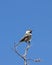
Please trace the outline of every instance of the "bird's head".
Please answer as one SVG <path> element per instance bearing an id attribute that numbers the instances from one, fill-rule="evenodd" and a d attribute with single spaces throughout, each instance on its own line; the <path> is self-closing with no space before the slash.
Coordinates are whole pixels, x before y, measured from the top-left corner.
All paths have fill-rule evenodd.
<path id="1" fill-rule="evenodd" d="M 32 35 L 32 30 L 28 30 L 27 29 L 26 34 L 31 33 Z"/>

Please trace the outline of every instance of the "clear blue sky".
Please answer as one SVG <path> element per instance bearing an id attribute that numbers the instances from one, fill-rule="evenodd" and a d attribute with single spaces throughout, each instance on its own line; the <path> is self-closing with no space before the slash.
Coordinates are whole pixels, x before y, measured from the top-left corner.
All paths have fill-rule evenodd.
<path id="1" fill-rule="evenodd" d="M 19 58 L 17 54 L 15 54 L 15 52 L 11 50 L 11 47 L 13 47 L 14 39 L 17 43 L 21 37 L 22 37 L 26 30 L 30 28 L 31 29 L 33 30 L 33 34 L 31 43 L 31 47 L 29 51 L 29 57 L 35 58 L 39 58 L 40 57 L 43 61 L 44 62 L 37 63 L 31 62 L 31 64 L 29 65 L 52 65 L 52 0 L 0 0 L 0 65 L 23 65 L 23 61 L 20 57 Z"/>

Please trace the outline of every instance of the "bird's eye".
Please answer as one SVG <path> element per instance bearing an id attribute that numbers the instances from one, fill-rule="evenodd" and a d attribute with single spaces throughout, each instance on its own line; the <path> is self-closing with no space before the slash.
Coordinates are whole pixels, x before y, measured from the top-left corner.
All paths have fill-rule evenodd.
<path id="1" fill-rule="evenodd" d="M 32 33 L 32 31 L 29 32 Z"/>

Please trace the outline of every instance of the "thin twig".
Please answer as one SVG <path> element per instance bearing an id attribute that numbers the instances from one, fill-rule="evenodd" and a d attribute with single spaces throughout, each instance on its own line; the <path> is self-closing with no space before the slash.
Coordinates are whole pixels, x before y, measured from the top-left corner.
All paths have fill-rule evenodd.
<path id="1" fill-rule="evenodd" d="M 16 55 L 19 55 L 24 61 L 24 65 L 27 65 L 27 57 L 28 49 L 30 48 L 30 44 L 28 43 L 27 42 L 27 46 L 26 46 L 24 54 L 22 55 L 17 51 L 16 46 L 15 44 L 17 43 L 14 43 L 14 49 L 12 50 L 16 51 L 14 52 L 18 54 Z"/>
<path id="2" fill-rule="evenodd" d="M 25 56 L 24 65 L 27 65 L 27 60 L 26 56 L 27 58 L 28 49 L 30 48 L 30 44 L 28 43 L 25 49 L 24 58 Z"/>
<path id="3" fill-rule="evenodd" d="M 17 51 L 16 47 L 19 47 L 17 46 L 19 45 L 15 46 L 15 42 L 14 44 L 14 48 L 13 49 L 17 55 L 21 57 L 24 61 L 24 65 L 28 65 L 28 63 L 27 62 L 31 60 L 31 61 L 36 62 L 40 62 L 41 61 L 39 57 L 39 59 L 30 59 L 32 58 L 28 59 L 27 58 L 28 51 L 30 47 L 30 43 L 27 43 L 27 46 L 26 46 L 24 54 L 22 55 Z"/>
<path id="4" fill-rule="evenodd" d="M 34 59 L 30 59 L 32 58 L 26 60 L 30 61 L 28 60 L 30 60 L 34 62 L 41 62 L 41 59 L 40 58 Z"/>

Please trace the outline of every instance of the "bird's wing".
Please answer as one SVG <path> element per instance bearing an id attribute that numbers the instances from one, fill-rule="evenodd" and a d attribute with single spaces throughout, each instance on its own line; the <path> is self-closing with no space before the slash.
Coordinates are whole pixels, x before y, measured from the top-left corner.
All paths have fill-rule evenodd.
<path id="1" fill-rule="evenodd" d="M 29 37 L 26 35 L 19 41 L 19 43 L 15 45 L 15 47 L 19 46 L 21 43 L 22 42 L 26 39 L 25 38 Z"/>
<path id="2" fill-rule="evenodd" d="M 25 38 L 29 37 L 30 36 L 26 35 L 19 41 L 22 42 L 26 39 Z"/>

